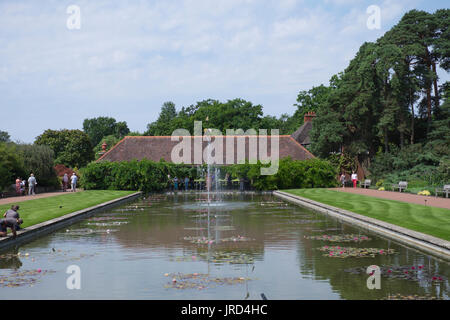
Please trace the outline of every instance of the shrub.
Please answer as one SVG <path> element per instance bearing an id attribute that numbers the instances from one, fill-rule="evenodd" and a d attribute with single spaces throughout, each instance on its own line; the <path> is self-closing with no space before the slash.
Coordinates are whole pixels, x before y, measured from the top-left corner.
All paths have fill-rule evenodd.
<path id="1" fill-rule="evenodd" d="M 140 190 L 145 192 L 160 191 L 168 186 L 168 175 L 181 179 L 187 176 L 191 179 L 199 178 L 201 174 L 205 172 L 206 166 L 195 166 L 169 163 L 164 161 L 156 162 L 145 159 L 141 161 L 105 162 L 91 163 L 80 171 L 81 176 L 80 184 L 86 189 Z M 243 178 L 251 182 L 252 186 L 258 190 L 267 190 L 297 188 L 326 187 L 337 186 L 336 170 L 327 160 L 313 159 L 302 161 L 295 161 L 287 158 L 279 161 L 279 169 L 275 175 L 261 175 L 261 168 L 266 165 L 259 162 L 255 164 L 238 164 L 221 167 L 223 176 L 227 172 L 234 178 Z"/>
<path id="2" fill-rule="evenodd" d="M 18 153 L 16 148 L 13 144 L 5 143 L 0 143 L 0 191 L 15 183 L 16 178 L 19 176 L 24 176 L 25 173 L 23 169 L 23 161 Z"/>

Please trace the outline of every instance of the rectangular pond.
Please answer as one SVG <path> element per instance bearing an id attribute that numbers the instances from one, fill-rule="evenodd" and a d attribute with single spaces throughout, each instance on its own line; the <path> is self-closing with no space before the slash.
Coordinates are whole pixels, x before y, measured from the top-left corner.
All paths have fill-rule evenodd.
<path id="1" fill-rule="evenodd" d="M 283 202 L 269 194 L 262 195 L 231 193 L 213 194 L 209 206 L 204 193 L 179 194 L 152 195 L 101 213 L 15 249 L 0 253 L 0 299 L 255 299 L 260 300 L 262 292 L 268 299 L 349 299 L 424 298 L 449 299 L 450 263 L 347 224 L 325 215 Z M 380 266 L 380 289 L 368 290 L 366 268 L 372 265 Z M 69 289 L 74 274 L 66 273 L 71 266 L 79 267 L 81 289 Z"/>

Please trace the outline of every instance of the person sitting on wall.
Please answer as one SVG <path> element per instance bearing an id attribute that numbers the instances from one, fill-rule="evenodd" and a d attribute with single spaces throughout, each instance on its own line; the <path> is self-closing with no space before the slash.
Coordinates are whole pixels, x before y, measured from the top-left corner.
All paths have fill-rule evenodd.
<path id="1" fill-rule="evenodd" d="M 0 236 L 2 237 L 7 236 L 7 228 L 10 228 L 14 237 L 16 237 L 16 230 L 18 230 L 19 225 L 23 223 L 23 220 L 21 219 L 5 218 L 4 219 L 0 219 Z"/>
<path id="2" fill-rule="evenodd" d="M 20 219 L 20 217 L 18 211 L 20 207 L 17 205 L 12 205 L 10 209 L 5 212 L 3 216 L 6 219 L 10 218 L 12 219 L 16 219 L 16 220 Z M 18 225 L 16 230 L 20 230 L 20 226 Z"/>

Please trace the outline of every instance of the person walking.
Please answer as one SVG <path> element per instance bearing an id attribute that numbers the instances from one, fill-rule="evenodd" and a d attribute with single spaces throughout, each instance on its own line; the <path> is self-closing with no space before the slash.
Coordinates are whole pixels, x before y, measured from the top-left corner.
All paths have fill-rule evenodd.
<path id="1" fill-rule="evenodd" d="M 353 184 L 353 188 L 356 188 L 357 186 L 358 177 L 356 173 L 354 172 L 356 171 L 353 171 L 351 177 Z"/>
<path id="2" fill-rule="evenodd" d="M 28 191 L 28 195 L 35 195 L 35 188 L 37 184 L 37 182 L 36 178 L 35 178 L 33 173 L 31 173 L 29 178 L 28 181 L 28 186 L 29 190 Z"/>
<path id="3" fill-rule="evenodd" d="M 343 172 L 340 177 L 340 181 L 343 189 L 344 187 L 345 189 L 345 181 L 346 183 L 345 179 L 346 181 L 345 173 Z"/>
<path id="4" fill-rule="evenodd" d="M 66 192 L 68 184 L 69 179 L 67 173 L 65 173 L 62 179 L 63 188 L 63 192 Z"/>
<path id="5" fill-rule="evenodd" d="M 71 190 L 72 192 L 76 192 L 76 187 L 78 178 L 74 172 L 73 175 L 71 177 Z"/>

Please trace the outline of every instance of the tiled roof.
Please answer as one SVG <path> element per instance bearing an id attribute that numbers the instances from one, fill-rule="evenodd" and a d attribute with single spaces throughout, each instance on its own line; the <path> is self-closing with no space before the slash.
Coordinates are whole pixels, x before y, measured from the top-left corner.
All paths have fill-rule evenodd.
<path id="1" fill-rule="evenodd" d="M 303 145 L 309 145 L 310 143 L 310 138 L 309 134 L 312 128 L 312 123 L 313 122 L 309 121 L 307 122 L 306 122 L 296 131 L 292 134 L 292 138 L 293 138 L 299 143 Z"/>
<path id="2" fill-rule="evenodd" d="M 127 136 L 118 143 L 100 158 L 96 161 L 124 161 L 148 159 L 154 161 L 159 161 L 163 159 L 168 162 L 172 162 L 172 151 L 174 147 L 180 143 L 181 139 L 173 141 L 171 136 Z M 289 156 L 294 160 L 302 160 L 314 158 L 314 156 L 290 136 L 286 135 L 279 136 L 279 158 L 281 159 Z M 234 153 L 232 156 L 235 164 L 237 161 L 238 138 L 245 140 L 244 144 L 245 148 L 245 159 L 249 158 L 248 152 L 249 144 L 258 140 L 258 136 L 223 136 L 223 164 L 227 164 L 227 145 L 233 145 Z M 191 163 L 195 163 L 194 154 L 194 139 L 201 142 L 202 136 L 196 137 L 179 137 L 182 138 L 191 139 Z M 271 141 L 270 136 L 259 136 L 259 138 L 263 138 L 267 137 L 267 152 L 270 157 L 271 147 Z M 207 146 L 209 141 L 203 141 L 203 151 Z M 215 136 L 211 136 L 211 141 L 214 141 Z M 264 150 L 260 154 L 265 155 Z"/>

